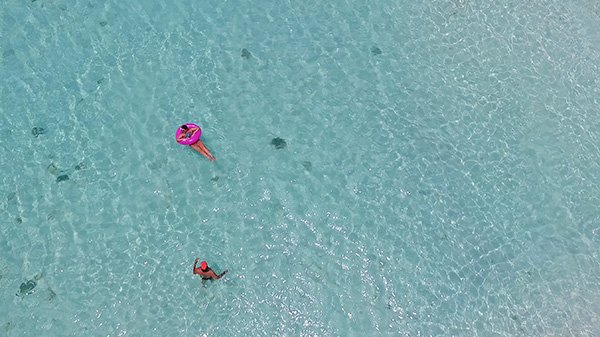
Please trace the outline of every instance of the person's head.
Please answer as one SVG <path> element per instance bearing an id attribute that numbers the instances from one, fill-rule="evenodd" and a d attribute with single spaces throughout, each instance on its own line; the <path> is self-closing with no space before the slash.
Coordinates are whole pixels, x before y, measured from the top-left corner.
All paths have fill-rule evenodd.
<path id="1" fill-rule="evenodd" d="M 202 261 L 200 265 L 200 267 L 202 271 L 206 271 L 208 268 L 207 262 L 206 261 Z"/>
<path id="2" fill-rule="evenodd" d="M 188 129 L 187 125 L 183 125 L 179 128 L 181 128 L 181 130 L 185 132 L 189 130 Z"/>

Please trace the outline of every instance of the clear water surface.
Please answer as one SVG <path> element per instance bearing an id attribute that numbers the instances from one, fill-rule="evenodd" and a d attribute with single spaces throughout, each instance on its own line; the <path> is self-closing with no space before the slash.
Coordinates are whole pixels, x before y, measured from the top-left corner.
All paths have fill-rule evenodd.
<path id="1" fill-rule="evenodd" d="M 1 0 L 0 5 L 0 172 L 0 336 L 600 336 L 600 122 L 598 106 L 600 99 L 600 4 L 591 0 L 477 1 L 260 1 L 179 1 Z M 175 127 L 191 120 L 204 127 L 203 141 L 218 159 L 214 164 L 174 142 Z M 206 259 L 216 270 L 230 269 L 226 279 L 203 288 L 191 272 L 194 258 Z M 278 136 L 286 141 L 285 149 L 275 149 L 270 141 Z"/>

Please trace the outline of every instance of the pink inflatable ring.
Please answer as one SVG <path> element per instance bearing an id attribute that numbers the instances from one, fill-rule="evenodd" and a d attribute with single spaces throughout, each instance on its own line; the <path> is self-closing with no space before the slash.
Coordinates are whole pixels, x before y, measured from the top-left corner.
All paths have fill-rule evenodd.
<path id="1" fill-rule="evenodd" d="M 195 143 L 200 139 L 201 133 L 201 129 L 198 125 L 191 123 L 187 123 L 189 124 L 184 124 L 189 128 L 187 129 L 198 128 L 198 130 L 190 136 L 181 140 L 176 142 L 182 145 L 191 145 Z M 184 134 L 184 131 L 179 127 L 176 133 L 176 140 L 179 139 L 180 135 Z"/>

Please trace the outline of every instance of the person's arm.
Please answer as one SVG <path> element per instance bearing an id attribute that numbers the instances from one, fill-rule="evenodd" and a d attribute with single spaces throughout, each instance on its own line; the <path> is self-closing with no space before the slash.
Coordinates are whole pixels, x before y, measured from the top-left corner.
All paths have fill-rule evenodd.
<path id="1" fill-rule="evenodd" d="M 206 273 L 209 275 L 206 275 L 214 279 L 218 279 L 220 278 L 219 275 L 218 275 L 211 269 L 209 269 Z"/>
<path id="2" fill-rule="evenodd" d="M 194 274 L 197 267 L 197 264 L 199 260 L 199 258 L 196 258 L 194 262 L 193 270 Z"/>
<path id="3" fill-rule="evenodd" d="M 219 273 L 218 278 L 222 278 L 228 271 L 229 270 L 227 270 L 223 271 L 220 275 Z"/>

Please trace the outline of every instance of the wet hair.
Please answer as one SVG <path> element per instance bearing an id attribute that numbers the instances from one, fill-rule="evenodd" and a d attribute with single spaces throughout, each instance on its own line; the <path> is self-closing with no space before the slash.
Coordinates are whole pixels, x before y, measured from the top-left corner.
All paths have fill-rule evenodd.
<path id="1" fill-rule="evenodd" d="M 187 125 L 183 125 L 180 127 L 183 131 L 187 131 L 188 129 Z"/>

